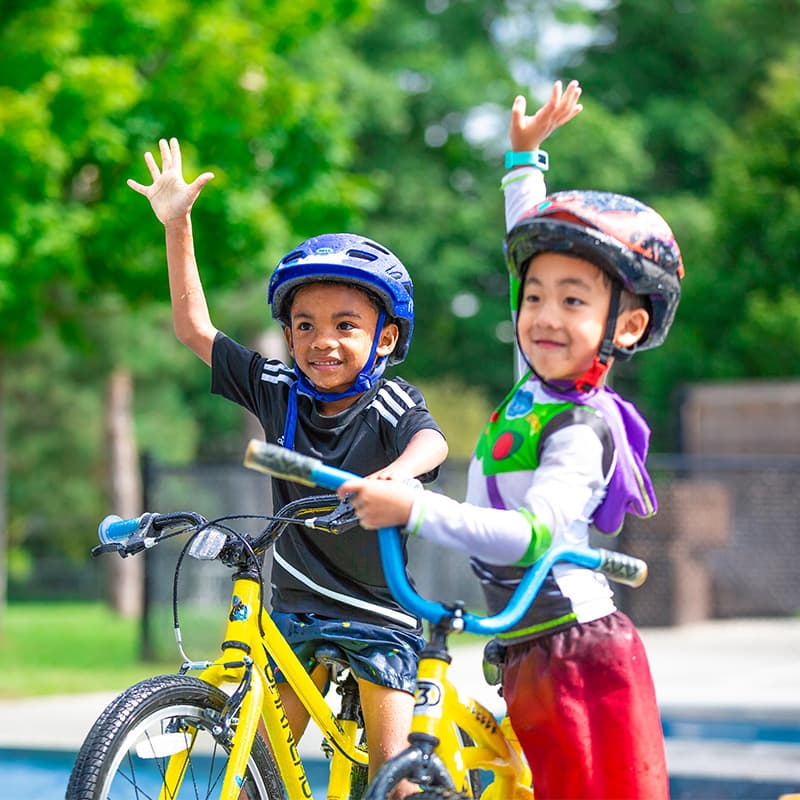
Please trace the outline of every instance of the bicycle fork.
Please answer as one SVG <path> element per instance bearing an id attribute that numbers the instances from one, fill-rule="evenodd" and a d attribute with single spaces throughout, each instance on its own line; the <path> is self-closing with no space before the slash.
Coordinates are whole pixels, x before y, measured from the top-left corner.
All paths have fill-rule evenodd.
<path id="1" fill-rule="evenodd" d="M 491 770 L 496 778 L 482 794 L 483 800 L 532 800 L 531 776 L 508 718 L 499 723 L 491 712 L 476 701 L 459 699 L 458 692 L 448 679 L 449 655 L 443 652 L 424 654 L 419 663 L 415 708 L 408 748 L 385 764 L 371 784 L 365 800 L 382 800 L 400 778 L 408 778 L 422 785 L 434 785 L 462 791 L 470 791 L 469 774 L 472 770 Z M 473 738 L 474 745 L 463 745 L 458 734 L 459 728 Z"/>
<path id="2" fill-rule="evenodd" d="M 220 800 L 238 800 L 246 774 L 248 762 L 262 713 L 269 733 L 270 747 L 281 775 L 285 777 L 289 797 L 304 800 L 312 797 L 309 783 L 283 708 L 275 679 L 261 644 L 258 617 L 261 601 L 258 582 L 240 575 L 235 581 L 230 612 L 223 645 L 223 655 L 201 673 L 200 678 L 220 688 L 238 682 L 219 720 L 220 734 L 230 731 L 231 748 L 220 794 Z M 267 616 L 262 623 L 267 625 L 272 622 Z M 172 759 L 168 769 L 173 770 Z M 179 763 L 174 766 L 177 774 Z"/>

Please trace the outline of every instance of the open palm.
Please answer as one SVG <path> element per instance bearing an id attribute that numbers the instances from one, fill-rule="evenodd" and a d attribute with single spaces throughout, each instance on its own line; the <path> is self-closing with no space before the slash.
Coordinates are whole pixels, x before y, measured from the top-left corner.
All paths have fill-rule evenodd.
<path id="1" fill-rule="evenodd" d="M 215 176 L 210 172 L 203 173 L 190 184 L 185 183 L 182 173 L 182 162 L 179 141 L 173 137 L 167 142 L 166 138 L 158 140 L 162 165 L 160 170 L 152 154 L 148 151 L 144 155 L 144 159 L 153 181 L 152 185 L 146 186 L 131 179 L 127 179 L 127 186 L 148 198 L 157 217 L 164 225 L 175 219 L 184 218 L 190 211 L 201 190 Z"/>
<path id="2" fill-rule="evenodd" d="M 554 130 L 570 121 L 584 108 L 579 102 L 582 90 L 577 81 L 571 81 L 562 92 L 562 81 L 556 81 L 553 85 L 550 96 L 545 104 L 532 115 L 526 115 L 526 101 L 524 96 L 517 96 L 512 107 L 510 131 L 510 141 L 514 151 L 536 150 Z"/>

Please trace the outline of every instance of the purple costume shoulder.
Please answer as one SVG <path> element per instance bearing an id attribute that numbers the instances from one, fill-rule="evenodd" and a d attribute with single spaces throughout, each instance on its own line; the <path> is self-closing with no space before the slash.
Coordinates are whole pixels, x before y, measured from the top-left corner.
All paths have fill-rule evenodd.
<path id="1" fill-rule="evenodd" d="M 640 517 L 651 517 L 657 510 L 657 500 L 651 479 L 645 465 L 651 432 L 647 423 L 635 407 L 612 390 L 605 387 L 588 398 L 588 405 L 600 411 L 611 429 L 616 449 L 616 464 L 605 499 L 595 513 L 593 523 L 601 532 L 611 534 L 619 532 L 627 512 Z"/>
<path id="2" fill-rule="evenodd" d="M 615 534 L 619 532 L 628 513 L 641 517 L 650 517 L 657 512 L 657 500 L 651 479 L 645 465 L 651 432 L 649 426 L 633 404 L 625 400 L 610 388 L 604 387 L 592 392 L 578 395 L 573 391 L 557 395 L 594 409 L 599 412 L 610 428 L 615 447 L 615 460 L 614 467 L 604 500 L 594 513 L 592 523 L 603 534 Z"/>

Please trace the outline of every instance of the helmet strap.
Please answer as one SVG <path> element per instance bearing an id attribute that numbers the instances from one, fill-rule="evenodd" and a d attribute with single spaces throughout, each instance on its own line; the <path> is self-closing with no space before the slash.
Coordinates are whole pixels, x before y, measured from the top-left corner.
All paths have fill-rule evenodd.
<path id="1" fill-rule="evenodd" d="M 295 435 L 296 431 L 298 394 L 303 394 L 322 402 L 331 402 L 366 392 L 382 377 L 388 360 L 388 356 L 383 356 L 376 360 L 376 354 L 380 333 L 383 328 L 386 317 L 385 311 L 381 310 L 379 313 L 371 350 L 368 358 L 351 387 L 343 392 L 337 393 L 319 391 L 295 363 L 294 368 L 296 379 L 291 386 L 289 392 L 287 411 L 284 428 L 282 445 L 289 449 L 294 449 Z"/>
<path id="2" fill-rule="evenodd" d="M 575 388 L 583 392 L 587 392 L 597 388 L 601 383 L 610 366 L 609 362 L 616 350 L 614 341 L 621 300 L 622 288 L 618 281 L 611 279 L 611 294 L 609 310 L 604 333 L 598 352 L 595 356 L 591 367 L 575 381 Z"/>

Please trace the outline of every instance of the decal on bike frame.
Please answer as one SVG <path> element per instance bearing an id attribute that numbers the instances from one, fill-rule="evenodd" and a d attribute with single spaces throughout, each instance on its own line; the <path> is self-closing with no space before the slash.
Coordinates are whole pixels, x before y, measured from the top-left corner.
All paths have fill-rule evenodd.
<path id="1" fill-rule="evenodd" d="M 443 687 L 439 682 L 430 680 L 418 680 L 416 688 L 414 714 L 424 714 L 429 716 L 442 717 L 443 713 L 443 702 L 444 698 Z"/>
<path id="2" fill-rule="evenodd" d="M 233 622 L 246 620 L 250 616 L 250 611 L 247 605 L 236 595 L 233 597 L 231 610 L 229 616 L 229 620 Z"/>

